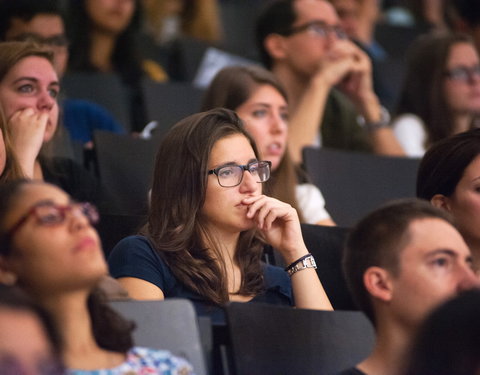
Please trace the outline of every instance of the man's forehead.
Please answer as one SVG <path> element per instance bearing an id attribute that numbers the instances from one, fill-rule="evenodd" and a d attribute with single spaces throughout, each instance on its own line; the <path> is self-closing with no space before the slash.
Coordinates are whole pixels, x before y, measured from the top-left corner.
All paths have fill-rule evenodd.
<path id="1" fill-rule="evenodd" d="M 414 220 L 408 225 L 407 240 L 405 246 L 401 252 L 406 257 L 417 257 L 422 258 L 441 250 L 448 250 L 463 258 L 470 256 L 470 251 L 462 237 L 455 227 L 445 220 L 438 218 L 423 218 Z"/>
<path id="2" fill-rule="evenodd" d="M 294 0 L 294 6 L 297 17 L 296 22 L 322 21 L 328 24 L 334 25 L 338 23 L 338 16 L 333 6 L 329 2 L 322 0 Z"/>
<path id="3" fill-rule="evenodd" d="M 27 21 L 17 17 L 12 18 L 10 22 L 10 27 L 6 34 L 6 38 L 9 39 L 14 38 L 22 34 L 30 33 L 31 34 L 36 34 L 43 37 L 49 37 L 65 33 L 63 21 L 61 17 L 55 14 L 42 13 L 36 15 L 31 19 Z"/>

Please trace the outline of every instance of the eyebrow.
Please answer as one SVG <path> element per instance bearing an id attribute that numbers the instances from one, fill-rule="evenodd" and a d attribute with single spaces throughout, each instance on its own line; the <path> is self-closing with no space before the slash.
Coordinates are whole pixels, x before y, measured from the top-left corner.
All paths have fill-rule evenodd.
<path id="1" fill-rule="evenodd" d="M 236 162 L 232 161 L 220 164 L 210 169 L 215 169 L 223 167 L 232 166 L 234 166 L 243 165 Z M 258 159 L 256 158 L 252 158 L 245 164 L 250 164 L 250 163 L 258 161 Z"/>
<path id="2" fill-rule="evenodd" d="M 427 258 L 431 258 L 440 255 L 446 255 L 453 258 L 461 258 L 461 254 L 451 249 L 445 248 L 446 249 L 439 248 L 441 249 L 436 249 L 428 253 L 425 257 Z M 465 257 L 465 261 L 469 263 L 473 263 L 473 259 L 471 254 L 470 254 Z"/>
<path id="3" fill-rule="evenodd" d="M 36 83 L 39 81 L 37 78 L 26 76 L 28 77 L 21 77 L 13 81 L 13 84 L 15 84 L 24 80 L 31 82 Z M 59 81 L 53 81 L 49 83 L 48 86 L 52 86 L 53 85 L 59 87 L 60 87 L 60 85 Z"/>

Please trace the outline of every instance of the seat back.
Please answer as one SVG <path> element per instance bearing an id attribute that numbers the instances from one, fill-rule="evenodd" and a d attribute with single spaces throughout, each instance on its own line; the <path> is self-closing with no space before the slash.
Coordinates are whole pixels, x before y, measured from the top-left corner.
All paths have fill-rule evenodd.
<path id="1" fill-rule="evenodd" d="M 142 215 L 112 214 L 102 213 L 99 222 L 96 227 L 102 243 L 102 246 L 106 259 L 114 247 L 119 241 L 128 236 L 138 234 L 139 229 L 146 223 L 147 217 Z"/>
<path id="2" fill-rule="evenodd" d="M 226 308 L 231 344 L 234 375 L 253 375 L 274 374 L 278 375 L 315 374 L 330 375 L 357 364 L 367 356 L 373 347 L 374 333 L 371 324 L 361 312 L 343 311 L 321 311 L 297 309 L 253 303 L 233 303 Z"/>
<path id="3" fill-rule="evenodd" d="M 120 208 L 119 214 L 142 215 L 146 213 L 148 208 L 148 194 L 151 184 L 151 178 L 155 161 L 155 157 L 159 142 L 157 138 L 146 140 L 131 137 L 127 135 L 114 134 L 110 132 L 102 131 L 94 131 L 94 141 L 100 178 L 104 185 L 116 199 Z"/>
<path id="4" fill-rule="evenodd" d="M 133 333 L 135 345 L 157 349 L 161 349 L 168 350 L 175 355 L 180 356 L 188 360 L 192 365 L 197 375 L 206 375 L 205 357 L 202 348 L 196 314 L 192 303 L 185 299 L 169 299 L 161 301 L 120 301 L 110 302 L 111 306 L 123 316 L 134 321 L 136 325 L 136 329 Z"/>
<path id="5" fill-rule="evenodd" d="M 351 227 L 363 216 L 389 200 L 408 197 L 415 197 L 415 185 L 419 159 L 408 158 L 388 157 L 370 154 L 350 152 L 323 148 L 319 149 L 308 147 L 303 151 L 303 159 L 306 169 L 314 184 L 321 190 L 326 202 L 326 207 L 335 222 L 339 225 L 345 227 Z"/>
<path id="6" fill-rule="evenodd" d="M 69 98 L 82 99 L 88 100 L 96 103 L 106 108 L 120 124 L 122 124 L 128 133 L 131 129 L 131 121 L 128 93 L 126 88 L 117 75 L 104 73 L 93 73 L 68 73 L 62 79 L 62 89 Z"/>
<path id="7" fill-rule="evenodd" d="M 342 264 L 342 257 L 344 246 L 349 230 L 348 228 L 302 224 L 302 232 L 305 243 L 309 251 L 315 258 L 317 265 L 317 274 L 335 310 L 356 310 L 358 309 L 352 298 L 343 275 Z"/>
<path id="8" fill-rule="evenodd" d="M 187 116 L 199 111 L 203 90 L 195 87 L 190 83 L 184 82 L 177 82 L 157 83 L 146 79 L 142 84 L 146 107 L 148 121 L 158 121 L 158 129 L 154 132 L 163 134 L 177 122 Z"/>

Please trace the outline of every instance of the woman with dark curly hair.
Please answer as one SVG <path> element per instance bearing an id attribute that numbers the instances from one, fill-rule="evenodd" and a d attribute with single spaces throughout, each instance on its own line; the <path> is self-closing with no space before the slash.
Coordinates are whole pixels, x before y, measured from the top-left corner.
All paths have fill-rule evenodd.
<path id="1" fill-rule="evenodd" d="M 71 374 L 95 374 L 101 369 L 111 375 L 130 373 L 191 374 L 191 368 L 185 361 L 173 356 L 168 352 L 134 347 L 131 336 L 132 324 L 124 320 L 105 304 L 102 293 L 97 285 L 107 272 L 107 268 L 97 231 L 91 226 L 99 218 L 95 208 L 89 204 L 73 202 L 67 194 L 55 186 L 38 181 L 17 180 L 0 186 L 0 281 L 9 284 L 16 284 L 37 300 L 52 316 L 61 334 L 62 346 L 62 357 Z"/>

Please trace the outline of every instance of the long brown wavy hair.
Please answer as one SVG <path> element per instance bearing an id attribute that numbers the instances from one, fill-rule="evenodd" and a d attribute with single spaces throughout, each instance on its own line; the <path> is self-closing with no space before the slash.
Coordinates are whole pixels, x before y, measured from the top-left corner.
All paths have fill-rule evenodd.
<path id="1" fill-rule="evenodd" d="M 215 304 L 223 304 L 229 301 L 229 297 L 225 264 L 218 240 L 208 232 L 205 219 L 200 213 L 205 201 L 209 157 L 216 142 L 228 136 L 240 134 L 248 139 L 257 157 L 258 152 L 254 141 L 244 129 L 242 122 L 234 112 L 221 108 L 195 114 L 182 120 L 173 127 L 161 142 L 156 158 L 151 195 L 151 202 L 147 223 L 141 232 L 146 236 L 160 255 L 170 267 L 176 278 L 190 289 L 196 292 Z M 241 283 L 238 295 L 255 295 L 260 293 L 264 288 L 261 258 L 264 243 L 257 231 L 253 229 L 241 232 L 236 248 L 234 259 L 241 271 Z"/>

